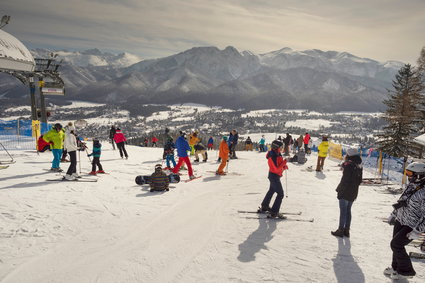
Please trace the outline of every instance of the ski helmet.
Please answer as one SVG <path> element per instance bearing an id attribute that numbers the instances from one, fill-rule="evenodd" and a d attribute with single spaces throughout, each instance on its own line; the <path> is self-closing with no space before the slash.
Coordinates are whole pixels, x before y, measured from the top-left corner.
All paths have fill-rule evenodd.
<path id="1" fill-rule="evenodd" d="M 282 142 L 278 140 L 274 140 L 271 145 L 272 149 L 277 149 L 283 146 L 283 143 Z"/>
<path id="2" fill-rule="evenodd" d="M 412 162 L 414 163 L 410 163 L 406 168 L 406 171 L 409 171 L 415 174 L 420 175 L 425 175 L 425 163 L 419 162 Z"/>
<path id="3" fill-rule="evenodd" d="M 162 171 L 162 165 L 160 164 L 156 164 L 155 167 L 155 172 Z"/>
<path id="4" fill-rule="evenodd" d="M 57 130 L 61 130 L 62 129 L 62 125 L 60 123 L 56 123 L 54 126 L 55 129 Z"/>

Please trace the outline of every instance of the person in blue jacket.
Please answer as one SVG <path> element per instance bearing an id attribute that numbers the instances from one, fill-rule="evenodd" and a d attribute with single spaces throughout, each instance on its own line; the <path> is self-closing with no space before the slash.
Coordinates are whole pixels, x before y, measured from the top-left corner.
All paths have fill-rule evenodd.
<path id="1" fill-rule="evenodd" d="M 191 149 L 191 146 L 190 148 L 189 144 L 185 138 L 185 133 L 181 131 L 180 130 L 180 135 L 177 139 L 175 143 L 175 146 L 177 150 L 177 154 L 179 158 L 177 165 L 174 168 L 172 172 L 175 174 L 177 174 L 180 168 L 183 164 L 183 162 L 187 165 L 188 169 L 189 178 L 194 180 L 195 176 L 194 177 L 193 172 L 190 160 L 188 156 L 188 150 L 190 153 Z"/>

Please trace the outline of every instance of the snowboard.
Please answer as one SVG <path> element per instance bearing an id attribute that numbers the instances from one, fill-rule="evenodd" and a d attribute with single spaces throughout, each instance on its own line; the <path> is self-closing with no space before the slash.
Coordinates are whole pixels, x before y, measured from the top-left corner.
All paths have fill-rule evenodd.
<path id="1" fill-rule="evenodd" d="M 149 184 L 150 182 L 150 175 L 140 175 L 135 178 L 135 180 L 136 184 L 141 185 Z M 168 176 L 170 183 L 179 183 L 180 181 L 180 175 L 176 174 L 170 174 Z"/>
<path id="2" fill-rule="evenodd" d="M 197 179 L 202 178 L 202 174 L 201 176 L 196 176 L 195 178 L 191 179 L 184 180 L 185 183 L 192 181 Z"/>

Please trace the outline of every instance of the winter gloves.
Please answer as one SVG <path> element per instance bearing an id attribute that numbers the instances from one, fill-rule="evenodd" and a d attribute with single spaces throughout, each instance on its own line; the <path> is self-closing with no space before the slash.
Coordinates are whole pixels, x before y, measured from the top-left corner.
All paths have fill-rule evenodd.
<path id="1" fill-rule="evenodd" d="M 406 235 L 408 239 L 413 240 L 420 238 L 420 237 L 422 233 L 420 232 L 415 229 L 414 229 Z"/>

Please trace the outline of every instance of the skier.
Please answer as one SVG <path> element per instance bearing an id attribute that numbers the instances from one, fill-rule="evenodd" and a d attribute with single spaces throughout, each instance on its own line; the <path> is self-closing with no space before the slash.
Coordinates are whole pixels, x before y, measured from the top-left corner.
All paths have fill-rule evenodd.
<path id="1" fill-rule="evenodd" d="M 203 162 L 206 162 L 208 158 L 208 155 L 206 151 L 206 147 L 200 142 L 199 142 L 194 146 L 195 150 L 195 158 L 194 162 L 199 162 L 199 154 L 201 154 L 203 158 Z"/>
<path id="2" fill-rule="evenodd" d="M 263 134 L 259 142 L 259 152 L 265 152 L 265 138 Z"/>
<path id="3" fill-rule="evenodd" d="M 274 140 L 271 145 L 271 150 L 267 153 L 266 157 L 268 161 L 269 171 L 268 178 L 270 182 L 270 187 L 263 200 L 260 207 L 259 212 L 269 212 L 268 218 L 286 218 L 281 214 L 279 212 L 280 208 L 284 194 L 283 188 L 280 179 L 282 176 L 284 170 L 288 169 L 286 159 L 282 159 L 281 150 L 283 143 L 277 140 Z M 270 209 L 270 204 L 272 197 L 275 192 L 277 195 L 272 207 Z"/>
<path id="4" fill-rule="evenodd" d="M 149 182 L 150 188 L 150 192 L 159 191 L 169 191 L 169 178 L 166 174 L 161 168 L 161 164 L 157 164 L 156 166 L 155 164 L 155 171 L 150 177 L 150 184 Z"/>
<path id="5" fill-rule="evenodd" d="M 230 159 L 237 159 L 236 152 L 235 154 L 237 144 L 238 142 L 238 132 L 236 130 L 232 130 L 231 133 L 231 135 L 229 137 L 230 143 L 229 147 L 230 155 Z"/>
<path id="6" fill-rule="evenodd" d="M 414 269 L 410 258 L 406 251 L 405 246 L 409 244 L 413 239 L 418 239 L 425 230 L 425 163 L 421 162 L 413 162 L 407 166 L 405 172 L 409 179 L 409 183 L 397 202 L 393 206 L 394 210 L 388 218 L 388 224 L 394 225 L 393 232 L 393 236 L 390 244 L 392 251 L 392 265 L 384 270 L 384 274 L 394 279 L 412 278 L 416 273 Z"/>
<path id="7" fill-rule="evenodd" d="M 47 133 L 43 135 L 43 139 L 51 145 L 53 157 L 54 157 L 52 163 L 51 171 L 57 172 L 61 172 L 63 171 L 60 167 L 60 162 L 62 154 L 64 137 L 65 135 L 62 129 L 62 125 L 60 123 L 56 123 Z"/>
<path id="8" fill-rule="evenodd" d="M 328 138 L 325 136 L 322 137 L 322 142 L 319 144 L 318 149 L 318 156 L 316 170 L 317 172 L 321 172 L 323 170 L 324 162 L 327 156 L 329 147 Z"/>
<path id="9" fill-rule="evenodd" d="M 166 157 L 166 161 L 167 169 L 171 170 L 171 167 L 170 160 L 173 164 L 173 169 L 176 165 L 176 163 L 174 157 L 174 152 L 175 146 L 172 137 L 169 137 L 164 147 Z"/>
<path id="10" fill-rule="evenodd" d="M 331 234 L 338 237 L 350 237 L 351 212 L 351 208 L 353 203 L 357 197 L 358 193 L 359 186 L 362 181 L 362 160 L 356 148 L 350 148 L 347 150 L 347 154 L 345 158 L 345 162 L 342 164 L 343 174 L 340 182 L 336 189 L 339 202 L 340 213 L 338 230 L 332 231 Z"/>
<path id="11" fill-rule="evenodd" d="M 225 175 L 224 169 L 228 161 L 229 154 L 229 150 L 227 140 L 228 140 L 227 136 L 223 136 L 219 148 L 219 157 L 221 161 L 219 167 L 216 172 L 217 175 Z"/>
<path id="12" fill-rule="evenodd" d="M 245 147 L 246 151 L 252 151 L 253 149 L 253 144 L 251 138 L 248 136 L 245 142 Z"/>
<path id="13" fill-rule="evenodd" d="M 105 171 L 104 171 L 100 162 L 101 150 L 101 144 L 98 139 L 93 139 L 93 148 L 92 153 L 87 155 L 88 157 L 93 156 L 92 165 L 92 171 L 88 174 L 90 175 L 105 174 Z M 99 170 L 97 172 L 96 170 L 96 166 L 97 166 Z M 117 133 L 118 131 L 120 129 L 117 129 Z"/>
<path id="14" fill-rule="evenodd" d="M 77 173 L 76 174 L 77 158 L 76 152 L 79 149 L 77 143 L 77 138 L 75 134 L 75 129 L 70 121 L 71 124 L 66 127 L 65 128 L 65 133 L 64 148 L 68 153 L 70 157 L 70 164 L 64 178 L 67 180 L 74 180 L 79 177 Z"/>
<path id="15" fill-rule="evenodd" d="M 178 163 L 177 164 L 172 171 L 174 175 L 178 173 L 180 168 L 183 164 L 184 163 L 187 165 L 188 169 L 188 174 L 190 179 L 194 179 L 195 177 L 193 174 L 193 172 L 189 157 L 188 156 L 187 151 L 190 151 L 191 149 L 188 143 L 185 138 L 185 133 L 181 131 L 180 130 L 180 135 L 177 139 L 175 145 L 177 149 L 177 153 L 179 157 Z"/>
<path id="16" fill-rule="evenodd" d="M 310 139 L 311 139 L 309 134 L 310 133 L 306 132 L 303 140 L 304 146 L 304 147 L 306 154 L 310 154 L 311 152 L 309 146 Z"/>
<path id="17" fill-rule="evenodd" d="M 113 151 L 114 149 L 115 151 L 114 135 L 115 137 L 116 129 L 114 125 L 112 125 L 110 130 L 109 133 L 109 138 L 111 143 L 113 147 Z"/>
<path id="18" fill-rule="evenodd" d="M 148 140 L 146 137 L 143 142 L 144 146 L 147 147 L 148 147 Z"/>
<path id="19" fill-rule="evenodd" d="M 213 150 L 214 146 L 214 140 L 212 136 L 211 135 L 207 143 L 208 150 Z"/>
<path id="20" fill-rule="evenodd" d="M 126 139 L 124 135 L 121 131 L 120 128 L 117 128 L 114 137 L 114 141 L 116 142 L 121 158 L 122 158 L 125 156 L 126 159 L 128 159 L 128 155 L 126 150 L 125 147 Z"/>
<path id="21" fill-rule="evenodd" d="M 157 145 L 158 139 L 154 136 L 153 135 L 151 142 L 152 140 L 152 147 L 157 147 Z"/>

